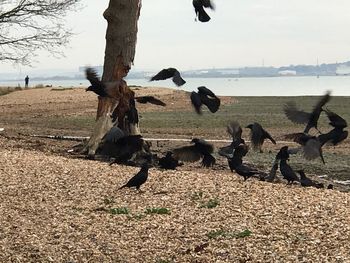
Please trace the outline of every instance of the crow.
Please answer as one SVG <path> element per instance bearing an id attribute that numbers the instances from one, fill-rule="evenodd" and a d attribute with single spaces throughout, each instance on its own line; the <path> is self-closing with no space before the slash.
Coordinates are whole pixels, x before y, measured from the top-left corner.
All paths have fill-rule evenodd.
<path id="1" fill-rule="evenodd" d="M 237 147 L 241 144 L 244 144 L 245 146 L 245 142 L 243 138 L 242 140 L 242 129 L 240 125 L 237 121 L 233 121 L 227 125 L 227 131 L 231 137 L 232 139 L 232 141 L 230 145 L 222 147 L 219 149 L 218 154 L 225 157 L 230 158 L 234 157 L 233 156 L 233 153 L 236 147 Z"/>
<path id="2" fill-rule="evenodd" d="M 321 133 L 318 129 L 318 120 L 322 111 L 324 112 L 323 107 L 331 98 L 329 90 L 318 102 L 313 108 L 312 112 L 306 112 L 298 109 L 295 103 L 296 102 L 291 102 L 287 103 L 284 107 L 284 111 L 288 119 L 289 119 L 293 122 L 299 124 L 306 124 L 306 126 L 304 130 L 304 133 L 308 133 L 311 128 L 315 128 L 319 133 Z"/>
<path id="3" fill-rule="evenodd" d="M 322 144 L 318 137 L 314 136 L 304 133 L 293 133 L 291 134 L 285 135 L 285 138 L 289 139 L 293 139 L 293 141 L 301 145 L 301 149 L 306 160 L 312 160 L 318 158 L 319 156 L 324 164 L 325 164 L 325 160 L 324 160 L 322 148 Z"/>
<path id="4" fill-rule="evenodd" d="M 288 164 L 286 159 L 281 159 L 280 162 L 279 167 L 280 165 L 280 171 L 284 179 L 285 179 L 289 182 L 287 184 L 293 183 L 295 181 L 299 181 L 299 179 L 295 172 L 294 171 L 289 164 Z"/>
<path id="5" fill-rule="evenodd" d="M 166 104 L 160 100 L 156 98 L 153 96 L 141 96 L 139 97 L 135 97 L 135 100 L 139 103 L 140 103 L 144 104 L 149 103 L 162 106 L 166 106 Z"/>
<path id="6" fill-rule="evenodd" d="M 262 172 L 259 171 L 255 168 L 247 164 L 243 164 L 242 158 L 247 154 L 248 150 L 248 146 L 244 144 L 241 144 L 235 148 L 233 153 L 233 157 L 231 158 L 227 158 L 228 162 L 231 172 L 235 171 L 237 174 L 243 177 L 245 182 L 249 177 L 250 177 L 254 175 L 262 175 Z"/>
<path id="7" fill-rule="evenodd" d="M 160 167 L 160 168 L 165 169 L 175 170 L 176 168 L 177 167 L 183 165 L 183 163 L 178 163 L 180 162 L 172 157 L 173 153 L 170 151 L 168 151 L 165 156 L 159 159 L 158 163 Z"/>
<path id="8" fill-rule="evenodd" d="M 276 159 L 273 164 L 268 176 L 263 179 L 268 182 L 273 182 L 275 180 L 277 171 L 278 169 L 278 160 Z"/>
<path id="9" fill-rule="evenodd" d="M 310 179 L 311 178 L 306 177 L 304 170 L 298 170 L 297 172 L 299 173 L 300 177 L 300 182 L 301 186 L 306 187 L 316 187 L 316 183 Z"/>
<path id="10" fill-rule="evenodd" d="M 261 149 L 265 139 L 269 139 L 273 144 L 276 144 L 276 142 L 272 137 L 259 123 L 255 122 L 245 127 L 248 128 L 251 130 L 250 136 L 253 147 L 253 149 L 258 150 L 262 153 L 262 149 Z"/>
<path id="11" fill-rule="evenodd" d="M 200 22 L 207 22 L 211 19 L 204 9 L 205 8 L 210 8 L 213 10 L 215 8 L 211 0 L 193 0 L 193 6 L 195 10 L 196 16 Z"/>
<path id="12" fill-rule="evenodd" d="M 140 186 L 146 182 L 148 177 L 148 172 L 149 168 L 148 164 L 143 164 L 139 172 L 134 176 L 124 185 L 119 188 L 120 189 L 127 187 L 130 188 L 135 186 L 138 191 L 140 188 Z"/>
<path id="13" fill-rule="evenodd" d="M 198 114 L 202 114 L 201 107 L 203 104 L 206 105 L 211 112 L 214 113 L 219 109 L 220 105 L 220 100 L 212 91 L 207 88 L 203 86 L 197 88 L 198 92 L 193 91 L 190 96 L 191 102 L 195 110 Z"/>
<path id="14" fill-rule="evenodd" d="M 328 189 L 333 190 L 331 189 L 335 189 L 334 188 L 333 184 L 329 184 L 327 188 Z"/>
<path id="15" fill-rule="evenodd" d="M 87 67 L 85 71 L 86 77 L 90 82 L 91 84 L 92 85 L 87 88 L 86 87 L 86 91 L 92 91 L 98 95 L 102 97 L 112 97 L 107 93 L 106 89 L 107 91 L 106 85 L 101 81 L 97 75 L 97 72 L 92 68 Z"/>
<path id="16" fill-rule="evenodd" d="M 327 109 L 323 111 L 325 111 L 329 120 L 329 124 L 335 128 L 333 129 L 327 133 L 319 135 L 318 137 L 321 144 L 322 145 L 329 142 L 333 145 L 337 145 L 348 137 L 348 132 L 343 129 L 347 127 L 347 122 L 341 117 L 337 114 Z"/>
<path id="17" fill-rule="evenodd" d="M 212 155 L 214 149 L 213 145 L 210 144 L 204 140 L 196 138 L 195 138 L 190 142 L 194 144 L 195 145 L 188 146 L 184 146 L 173 150 L 173 157 L 177 160 L 188 162 L 194 162 L 199 161 L 202 157 L 202 166 L 207 167 L 213 166 L 215 164 L 216 160 Z"/>
<path id="18" fill-rule="evenodd" d="M 129 135 L 123 137 L 119 139 L 115 142 L 110 142 L 107 146 L 103 147 L 102 154 L 109 156 L 114 158 L 114 159 L 110 164 L 110 165 L 114 163 L 127 163 L 128 160 L 131 159 L 134 154 L 146 148 L 145 146 L 146 144 L 141 135 Z"/>
<path id="19" fill-rule="evenodd" d="M 232 167 L 236 173 L 241 176 L 243 176 L 244 180 L 245 181 L 252 176 L 256 175 L 260 175 L 261 173 L 261 172 L 257 170 L 257 169 L 246 164 L 238 164 L 234 162 L 231 160 L 230 162 Z"/>
<path id="20" fill-rule="evenodd" d="M 172 78 L 172 80 L 177 86 L 181 86 L 185 84 L 186 82 L 187 81 L 183 80 L 178 70 L 174 68 L 168 68 L 162 70 L 150 79 L 150 81 L 154 81 L 163 80 L 170 78 Z"/>
<path id="21" fill-rule="evenodd" d="M 118 127 L 117 126 L 113 126 L 106 134 L 103 139 L 103 141 L 110 143 L 110 142 L 114 143 L 118 142 L 116 141 L 121 138 L 126 136 L 125 132 Z"/>

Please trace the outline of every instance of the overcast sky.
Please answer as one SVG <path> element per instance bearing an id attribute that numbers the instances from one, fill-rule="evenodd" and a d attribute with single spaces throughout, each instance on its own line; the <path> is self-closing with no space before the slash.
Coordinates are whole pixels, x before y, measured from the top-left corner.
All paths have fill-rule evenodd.
<path id="1" fill-rule="evenodd" d="M 172 66 L 177 67 L 182 70 L 200 68 L 254 66 L 261 66 L 264 61 L 264 66 L 279 66 L 293 64 L 316 64 L 318 59 L 320 63 L 330 63 L 350 60 L 350 35 L 349 31 L 350 19 L 350 1 L 342 0 L 215 0 L 216 12 L 208 12 L 213 19 L 207 23 L 194 22 L 195 16 L 191 0 L 143 0 L 139 25 L 138 41 L 135 62 L 135 69 L 157 69 Z M 66 58 L 57 59 L 45 53 L 40 54 L 37 58 L 38 62 L 33 65 L 35 69 L 75 69 L 79 66 L 92 65 L 102 65 L 104 56 L 106 23 L 102 15 L 103 11 L 107 8 L 109 0 L 82 0 L 84 8 L 68 17 L 67 23 L 77 35 L 73 37 L 68 48 L 64 50 Z M 10 64 L 0 63 L 0 72 L 7 72 L 26 71 L 25 67 L 14 67 Z"/>

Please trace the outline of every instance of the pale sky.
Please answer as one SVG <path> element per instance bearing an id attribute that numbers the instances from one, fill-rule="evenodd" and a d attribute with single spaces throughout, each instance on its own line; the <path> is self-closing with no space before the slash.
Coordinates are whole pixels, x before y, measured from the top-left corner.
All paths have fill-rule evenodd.
<path id="1" fill-rule="evenodd" d="M 350 36 L 349 32 L 350 18 L 349 14 L 350 6 L 350 1 L 346 0 L 215 0 L 216 10 L 208 12 L 212 19 L 207 23 L 194 22 L 195 15 L 191 0 L 143 0 L 140 19 L 135 64 L 135 69 L 148 69 L 155 70 L 171 66 L 184 70 L 203 68 L 211 68 L 251 66 L 261 66 L 264 60 L 265 66 L 280 66 L 294 64 L 316 64 L 318 59 L 320 63 L 331 63 L 350 60 Z M 64 50 L 66 57 L 58 59 L 44 53 L 37 57 L 38 63 L 33 64 L 34 69 L 42 70 L 55 69 L 76 69 L 80 66 L 91 65 L 102 65 L 104 56 L 106 23 L 102 15 L 103 11 L 107 8 L 109 0 L 81 0 L 85 8 L 67 17 L 67 24 L 77 34 L 72 38 L 68 48 Z M 29 70 L 25 67 L 14 67 L 10 64 L 0 63 L 0 72 L 5 73 Z"/>

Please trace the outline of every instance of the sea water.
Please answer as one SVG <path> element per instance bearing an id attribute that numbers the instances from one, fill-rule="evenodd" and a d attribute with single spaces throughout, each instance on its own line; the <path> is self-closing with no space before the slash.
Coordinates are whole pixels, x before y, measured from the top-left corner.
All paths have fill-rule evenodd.
<path id="1" fill-rule="evenodd" d="M 197 90 L 198 86 L 205 86 L 218 95 L 227 96 L 292 96 L 315 95 L 322 95 L 329 89 L 334 96 L 350 96 L 350 76 L 309 76 L 297 77 L 262 77 L 256 78 L 252 77 L 246 78 L 186 78 L 186 84 L 178 88 L 171 80 L 157 81 L 150 82 L 148 79 L 127 79 L 128 85 L 144 86 L 149 87 L 165 87 L 189 91 Z M 34 81 L 30 81 L 30 86 L 33 87 L 40 84 L 45 85 L 51 85 L 55 87 L 69 88 L 70 87 L 79 87 L 84 88 L 88 86 L 89 82 L 85 79 L 78 79 L 76 80 L 56 80 Z M 17 81 L 11 81 L 9 82 L 0 82 L 0 86 L 25 86 Z"/>

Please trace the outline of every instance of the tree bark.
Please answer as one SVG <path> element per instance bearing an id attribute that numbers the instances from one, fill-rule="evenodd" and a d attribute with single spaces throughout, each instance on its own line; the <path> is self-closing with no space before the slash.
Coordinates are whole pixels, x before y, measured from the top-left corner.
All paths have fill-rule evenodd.
<path id="1" fill-rule="evenodd" d="M 122 78 L 126 77 L 133 63 L 135 54 L 138 27 L 137 24 L 140 13 L 141 4 L 141 0 L 110 0 L 109 5 L 103 14 L 108 23 L 106 35 L 106 45 L 102 81 L 106 83 L 113 83 L 111 91 L 113 98 L 101 97 L 98 98 L 98 104 L 95 128 L 91 137 L 87 145 L 88 155 L 94 155 L 104 135 L 110 130 L 113 125 L 111 117 L 112 110 L 117 107 L 118 122 L 116 124 L 128 134 L 135 135 L 140 133 L 138 127 L 128 123 L 125 119 L 125 114 L 129 108 L 129 101 L 134 98 L 134 92 L 128 87 L 126 81 Z"/>

